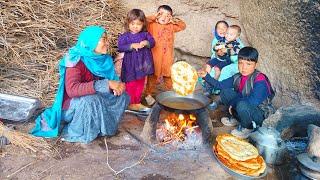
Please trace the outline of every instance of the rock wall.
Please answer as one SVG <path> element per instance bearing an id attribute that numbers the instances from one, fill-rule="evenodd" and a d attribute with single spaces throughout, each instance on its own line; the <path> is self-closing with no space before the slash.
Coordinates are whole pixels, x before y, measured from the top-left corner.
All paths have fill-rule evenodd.
<path id="1" fill-rule="evenodd" d="M 312 104 L 310 103 L 306 103 L 308 104 L 292 104 L 294 105 L 280 107 L 275 113 L 271 115 L 266 119 L 264 121 L 262 126 L 267 127 L 272 127 L 279 131 L 281 134 L 282 138 L 287 139 L 289 139 L 294 136 L 304 137 L 307 136 L 307 129 L 309 124 L 314 124 L 318 126 L 320 126 L 320 110 Z"/>
<path id="2" fill-rule="evenodd" d="M 320 46 L 319 42 L 320 38 L 320 6 L 319 1 L 315 0 L 296 1 L 276 0 L 262 1 L 264 0 L 244 0 L 240 2 L 240 19 L 247 34 L 247 38 L 251 45 L 259 50 L 260 54 L 260 69 L 267 74 L 277 92 L 276 100 L 277 106 L 307 101 L 319 103 L 320 95 L 320 65 L 319 50 Z"/>
<path id="3" fill-rule="evenodd" d="M 174 12 L 174 15 L 184 20 L 188 26 L 184 31 L 176 33 L 175 46 L 175 59 L 179 60 L 183 59 L 189 62 L 198 68 L 208 60 L 211 55 L 211 42 L 213 37 L 212 32 L 216 22 L 220 20 L 226 20 L 230 24 L 236 24 L 241 26 L 239 21 L 240 9 L 240 0 L 217 0 L 213 1 L 209 0 L 178 0 L 174 1 L 166 0 L 138 0 L 134 1 L 126 0 L 121 1 L 127 6 L 128 10 L 134 8 L 142 9 L 146 15 L 149 15 L 156 12 L 158 6 L 165 4 L 171 6 Z M 246 44 L 245 32 L 244 32 L 241 37 Z"/>

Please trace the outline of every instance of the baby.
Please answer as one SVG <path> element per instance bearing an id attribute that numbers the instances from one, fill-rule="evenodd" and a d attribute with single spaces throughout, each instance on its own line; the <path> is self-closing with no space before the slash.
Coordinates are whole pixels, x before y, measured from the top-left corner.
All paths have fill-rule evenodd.
<path id="1" fill-rule="evenodd" d="M 219 40 L 215 46 L 213 48 L 216 53 L 216 58 L 213 58 L 207 63 L 206 68 L 206 72 L 210 73 L 212 68 L 213 67 L 215 71 L 215 76 L 213 77 L 217 80 L 219 79 L 221 71 L 221 69 L 230 64 L 231 64 L 231 56 L 237 55 L 240 49 L 240 44 L 237 40 L 239 37 L 241 33 L 241 29 L 239 26 L 235 25 L 231 25 L 228 29 L 224 39 Z"/>

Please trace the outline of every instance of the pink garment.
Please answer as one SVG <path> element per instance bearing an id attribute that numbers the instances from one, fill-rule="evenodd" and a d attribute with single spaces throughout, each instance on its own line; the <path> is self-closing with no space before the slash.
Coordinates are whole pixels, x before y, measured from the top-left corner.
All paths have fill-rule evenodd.
<path id="1" fill-rule="evenodd" d="M 130 97 L 130 104 L 137 104 L 141 102 L 141 98 L 143 90 L 144 90 L 145 78 L 145 77 L 140 79 L 131 81 L 126 83 L 126 91 Z"/>
<path id="2" fill-rule="evenodd" d="M 254 81 L 255 82 L 261 81 L 265 81 L 267 84 L 268 89 L 269 93 L 271 93 L 270 84 L 267 83 L 265 76 L 261 73 L 259 73 Z M 243 92 L 242 91 L 248 78 L 248 76 L 241 76 L 241 78 L 239 86 L 239 92 Z"/>

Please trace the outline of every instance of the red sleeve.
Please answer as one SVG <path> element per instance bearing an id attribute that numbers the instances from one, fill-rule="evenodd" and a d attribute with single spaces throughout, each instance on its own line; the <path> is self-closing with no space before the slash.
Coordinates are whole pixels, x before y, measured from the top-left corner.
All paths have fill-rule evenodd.
<path id="1" fill-rule="evenodd" d="M 70 67 L 66 69 L 65 82 L 65 86 L 66 92 L 70 98 L 78 97 L 87 95 L 94 94 L 96 93 L 94 87 L 94 82 L 93 78 L 91 81 L 86 81 L 84 80 L 85 72 L 85 67 L 83 64 L 79 63 L 74 67 Z"/>

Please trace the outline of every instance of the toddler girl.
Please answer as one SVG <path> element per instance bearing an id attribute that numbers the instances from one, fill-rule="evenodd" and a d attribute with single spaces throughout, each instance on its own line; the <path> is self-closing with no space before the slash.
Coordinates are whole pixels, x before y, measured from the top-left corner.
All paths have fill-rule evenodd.
<path id="1" fill-rule="evenodd" d="M 218 42 L 222 42 L 225 41 L 225 37 L 227 30 L 229 26 L 227 22 L 222 20 L 217 22 L 213 31 L 213 33 L 212 31 L 214 37 L 211 43 L 211 54 L 212 52 L 211 59 L 217 58 L 216 57 L 216 53 L 215 48 L 218 43 Z M 210 96 L 212 93 L 213 89 L 214 88 L 207 83 L 208 82 L 203 82 L 203 81 L 200 77 L 203 87 L 205 88 L 205 92 L 204 93 L 208 96 Z M 206 64 L 205 66 L 206 71 L 212 76 L 214 77 L 215 75 L 214 68 L 213 70 L 209 64 Z"/>
<path id="2" fill-rule="evenodd" d="M 133 9 L 128 13 L 125 26 L 126 32 L 120 35 L 118 42 L 118 48 L 119 52 L 124 52 L 121 74 L 121 80 L 126 84 L 126 90 L 130 97 L 130 102 L 129 109 L 137 111 L 144 111 L 148 108 L 141 104 L 141 96 L 144 89 L 145 80 L 146 76 L 154 73 L 153 57 L 150 49 L 155 46 L 155 42 L 151 34 L 147 32 L 146 27 L 146 19 L 145 15 L 142 10 L 138 9 Z"/>
<path id="3" fill-rule="evenodd" d="M 215 28 L 213 31 L 214 38 L 213 39 L 211 45 L 211 53 L 212 51 L 211 59 L 215 58 L 216 56 L 216 52 L 214 48 L 219 41 L 223 41 L 225 40 L 225 36 L 228 28 L 229 26 L 227 22 L 222 20 L 216 23 Z"/>

